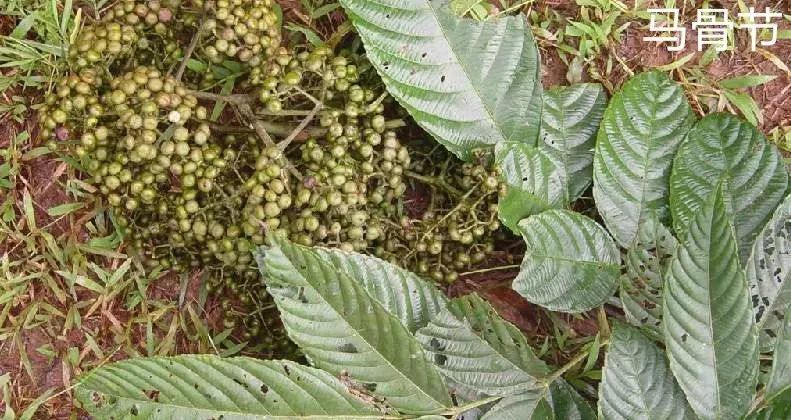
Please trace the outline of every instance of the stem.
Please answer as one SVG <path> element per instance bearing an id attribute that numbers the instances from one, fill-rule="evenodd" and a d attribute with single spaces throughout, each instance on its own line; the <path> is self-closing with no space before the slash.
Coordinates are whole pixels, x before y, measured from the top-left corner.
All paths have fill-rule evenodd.
<path id="1" fill-rule="evenodd" d="M 290 144 L 312 121 L 316 115 L 324 107 L 323 103 L 305 91 L 298 87 L 296 89 L 314 103 L 314 108 L 310 112 L 290 134 L 281 142 L 277 145 L 283 152 Z"/>
<path id="2" fill-rule="evenodd" d="M 440 178 L 421 175 L 411 171 L 406 171 L 405 174 L 408 177 L 416 180 L 424 184 L 435 187 L 440 188 L 451 194 L 455 197 L 462 197 L 464 193 L 447 183 L 444 179 Z"/>
<path id="3" fill-rule="evenodd" d="M 271 136 L 269 135 L 265 126 L 256 118 L 254 113 L 249 105 L 245 103 L 246 104 L 237 104 L 236 107 L 241 115 L 252 125 L 255 131 L 268 147 L 275 146 L 275 143 Z"/>
<path id="4" fill-rule="evenodd" d="M 241 104 L 236 106 L 240 114 L 251 123 L 256 132 L 268 147 L 277 147 L 274 141 L 267 131 L 265 126 L 262 121 L 258 120 L 248 104 Z M 303 180 L 303 176 L 289 160 L 283 157 L 282 162 L 292 175 L 296 178 L 301 181 Z"/>
<path id="5" fill-rule="evenodd" d="M 240 94 L 222 95 L 209 92 L 187 90 L 188 94 L 193 96 L 198 99 L 208 100 L 218 102 L 226 102 L 233 105 L 240 105 L 249 104 L 255 102 L 257 99 L 253 94 Z"/>
<path id="6" fill-rule="evenodd" d="M 471 409 L 493 402 L 498 400 L 502 398 L 501 396 L 494 396 L 484 399 L 480 400 L 471 402 L 462 406 L 455 407 L 447 411 L 442 413 L 442 415 L 449 415 L 455 418 L 459 415 Z"/>
<path id="7" fill-rule="evenodd" d="M 520 265 L 505 265 L 507 266 L 502 266 L 471 271 L 459 274 L 460 277 L 469 275 L 486 273 L 495 271 L 508 270 L 520 268 Z"/>
<path id="8" fill-rule="evenodd" d="M 195 34 L 192 38 L 186 50 L 179 66 L 174 76 L 177 81 L 180 81 L 185 71 L 188 62 L 202 36 L 205 21 L 207 14 L 214 6 L 213 1 L 206 1 L 204 5 L 199 25 Z"/>
<path id="9" fill-rule="evenodd" d="M 589 351 L 582 351 L 571 360 L 559 369 L 548 376 L 541 380 L 541 382 L 545 383 L 547 386 L 565 374 L 565 373 L 583 360 L 584 360 L 588 357 L 590 352 Z M 603 347 L 609 343 L 609 338 L 602 340 L 599 344 L 599 348 Z"/>
<path id="10" fill-rule="evenodd" d="M 408 126 L 407 125 L 405 121 L 401 119 L 393 119 L 395 120 L 390 120 L 386 122 L 385 127 L 387 129 L 393 129 L 400 128 Z"/>

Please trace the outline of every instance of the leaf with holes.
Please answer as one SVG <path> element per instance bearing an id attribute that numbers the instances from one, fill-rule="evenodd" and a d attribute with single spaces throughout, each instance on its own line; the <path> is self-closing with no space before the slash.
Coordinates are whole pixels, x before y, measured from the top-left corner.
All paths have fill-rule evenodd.
<path id="1" fill-rule="evenodd" d="M 727 210 L 732 214 L 741 262 L 747 262 L 753 242 L 776 208 L 785 197 L 788 186 L 788 175 L 781 155 L 755 127 L 729 114 L 712 114 L 700 120 L 689 133 L 687 140 L 682 144 L 675 159 L 670 183 L 673 224 L 678 236 L 682 236 L 711 193 L 723 181 L 723 193 Z"/>
<path id="2" fill-rule="evenodd" d="M 513 283 L 513 288 L 528 300 L 551 310 L 576 313 L 586 311 L 603 304 L 614 292 L 617 287 L 620 268 L 620 257 L 617 247 L 607 232 L 591 219 L 568 210 L 550 210 L 519 222 L 519 228 L 526 243 L 526 250 L 520 272 Z"/>
<path id="3" fill-rule="evenodd" d="M 745 268 L 753 306 L 755 320 L 758 327 L 760 341 L 762 350 L 767 351 L 773 348 L 775 339 L 779 330 L 783 323 L 783 316 L 791 305 L 791 246 L 791 196 L 787 196 L 766 225 L 756 239 Z"/>
<path id="4" fill-rule="evenodd" d="M 665 273 L 667 272 L 668 264 L 677 246 L 677 241 L 670 231 L 654 216 L 649 214 L 639 228 L 634 245 L 627 250 L 624 259 L 625 272 L 621 276 L 621 283 L 620 296 L 627 320 L 634 325 L 643 328 L 659 339 L 662 335 L 661 317 L 662 313 L 662 293 Z"/>
<path id="5" fill-rule="evenodd" d="M 442 411 L 452 405 L 447 389 L 438 371 L 425 355 L 420 344 L 401 320 L 407 309 L 397 312 L 393 309 L 401 304 L 414 304 L 411 300 L 383 302 L 351 273 L 340 270 L 325 253 L 300 246 L 278 237 L 272 237 L 273 246 L 264 250 L 259 263 L 269 291 L 278 307 L 285 327 L 291 339 L 299 345 L 313 365 L 337 375 L 347 373 L 351 379 L 367 386 L 373 394 L 386 398 L 387 402 L 400 411 L 412 414 L 429 414 Z M 405 288 L 400 294 L 410 293 Z"/>
<path id="6" fill-rule="evenodd" d="M 500 141 L 512 141 L 535 145 L 538 137 L 542 101 L 538 50 L 526 20 L 521 16 L 506 16 L 482 22 L 456 17 L 449 8 L 446 1 L 432 0 L 340 0 L 365 45 L 367 56 L 382 78 L 388 90 L 423 128 L 454 153 L 467 161 L 474 149 L 489 148 Z"/>
<path id="7" fill-rule="evenodd" d="M 548 372 L 548 368 L 533 352 L 522 333 L 513 325 L 501 318 L 491 306 L 477 295 L 473 294 L 452 300 L 446 309 L 434 318 L 429 325 L 417 332 L 416 336 L 441 373 L 448 378 L 451 386 L 461 388 L 466 395 L 478 393 L 505 396 L 531 389 L 539 389 L 544 386 L 537 380 Z"/>
<path id="8" fill-rule="evenodd" d="M 570 203 L 580 197 L 590 185 L 592 181 L 592 169 L 596 134 L 599 129 L 607 103 L 607 97 L 602 86 L 598 84 L 577 84 L 566 87 L 555 87 L 544 93 L 544 103 L 539 141 L 539 148 L 551 150 L 559 157 L 560 164 L 558 170 L 564 174 L 566 182 L 562 196 L 565 203 Z"/>
<path id="9" fill-rule="evenodd" d="M 500 199 L 499 214 L 505 225 L 515 231 L 520 220 L 548 209 L 566 207 L 583 193 L 591 183 L 594 141 L 606 104 L 606 96 L 601 86 L 594 84 L 578 84 L 567 87 L 557 87 L 545 92 L 540 139 L 537 148 L 525 143 L 511 142 L 498 143 L 496 147 L 496 161 L 508 188 L 505 196 Z"/>
<path id="10" fill-rule="evenodd" d="M 693 124 L 694 116 L 681 88 L 666 75 L 658 72 L 650 72 L 637 75 L 625 84 L 620 92 L 616 93 L 606 109 L 597 140 L 594 160 L 593 181 L 594 185 L 593 192 L 597 207 L 609 231 L 622 247 L 629 248 L 636 236 L 639 226 L 648 212 L 652 212 L 664 223 L 669 223 L 668 184 L 673 158 L 680 144 Z"/>
<path id="11" fill-rule="evenodd" d="M 684 394 L 669 369 L 663 352 L 650 340 L 633 327 L 616 323 L 613 329 L 608 350 L 605 357 L 602 380 L 599 389 L 599 413 L 601 418 L 630 420 L 635 419 L 651 420 L 656 419 L 690 419 L 694 416 L 685 399 Z"/>
<path id="12" fill-rule="evenodd" d="M 506 194 L 500 198 L 498 205 L 498 214 L 504 225 L 514 231 L 518 231 L 518 223 L 526 217 L 537 214 L 549 209 L 563 207 L 565 203 L 563 193 L 567 180 L 564 173 L 559 170 L 561 162 L 556 155 L 546 150 L 525 144 L 506 142 L 496 145 L 495 152 L 497 165 L 501 171 L 503 180 L 507 186 Z"/>
<path id="13" fill-rule="evenodd" d="M 244 357 L 224 358 L 208 355 L 185 355 L 185 356 L 131 359 L 102 366 L 85 375 L 76 386 L 75 394 L 85 410 L 94 418 L 196 418 L 255 419 L 317 417 L 332 419 L 378 419 L 388 415 L 352 395 L 341 382 L 326 372 L 289 361 L 262 361 Z"/>
<path id="14" fill-rule="evenodd" d="M 733 226 L 726 207 L 723 186 L 718 186 L 688 226 L 686 235 L 671 262 L 665 284 L 663 310 L 664 337 L 671 368 L 696 415 L 705 419 L 722 419 L 739 418 L 747 412 L 757 383 L 758 365 L 758 342 L 745 276 L 739 265 L 738 252 Z"/>

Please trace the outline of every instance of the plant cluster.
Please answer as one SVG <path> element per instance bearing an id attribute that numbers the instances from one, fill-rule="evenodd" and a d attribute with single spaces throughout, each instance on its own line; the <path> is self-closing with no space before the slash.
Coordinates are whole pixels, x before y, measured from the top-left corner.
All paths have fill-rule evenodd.
<path id="1" fill-rule="evenodd" d="M 405 13 L 394 1 L 341 0 L 369 51 L 369 58 L 395 96 L 422 127 L 459 156 L 471 162 L 484 149 L 494 153 L 496 172 L 506 186 L 498 204 L 501 223 L 523 236 L 526 252 L 512 288 L 531 302 L 549 310 L 574 314 L 599 309 L 599 332 L 590 344 L 563 366 L 553 367 L 537 356 L 521 332 L 475 294 L 448 299 L 429 281 L 380 259 L 337 249 L 303 246 L 276 235 L 258 254 L 259 266 L 289 335 L 315 367 L 298 366 L 290 362 L 188 357 L 126 361 L 90 374 L 77 391 L 89 411 L 110 416 L 135 410 L 146 415 L 187 416 L 197 404 L 223 415 L 232 410 L 265 415 L 416 418 L 420 416 L 502 418 L 596 418 L 596 413 L 564 377 L 584 361 L 593 367 L 605 346 L 596 407 L 600 418 L 788 418 L 791 384 L 788 377 L 791 324 L 789 294 L 791 206 L 789 174 L 777 149 L 753 126 L 730 115 L 713 114 L 697 120 L 679 85 L 659 71 L 636 75 L 607 103 L 599 85 L 578 85 L 541 92 L 536 46 L 519 17 L 477 22 L 455 18 L 438 2 L 426 2 L 426 7 Z M 232 405 L 158 388 L 155 402 L 140 387 L 164 366 L 189 366 L 179 378 L 189 383 L 191 370 L 212 370 L 213 381 L 193 384 L 199 393 L 227 396 L 246 388 L 252 398 Z M 569 209 L 590 185 L 602 223 Z M 316 405 L 276 404 L 289 399 L 295 389 Z M 469 33 L 478 34 L 482 51 L 469 49 Z M 220 390 L 214 383 L 238 384 L 238 388 Z M 435 95 L 441 89 L 453 90 L 454 95 Z"/>
<path id="2" fill-rule="evenodd" d="M 428 190 L 425 207 L 412 203 L 413 212 L 408 212 L 398 220 L 399 228 L 387 229 L 387 240 L 373 251 L 375 255 L 438 282 L 454 283 L 460 274 L 484 263 L 494 255 L 496 243 L 510 237 L 499 224 L 497 203 L 506 186 L 499 179 L 497 171 L 493 169 L 491 160 L 482 153 L 472 162 L 464 162 L 435 144 L 426 146 L 415 145 L 411 150 L 414 159 L 407 176 Z M 422 191 L 415 191 L 418 196 Z"/>
<path id="3" fill-rule="evenodd" d="M 270 2 L 250 1 L 210 4 L 127 0 L 110 8 L 102 19 L 84 27 L 69 54 L 70 72 L 59 80 L 41 109 L 43 133 L 53 150 L 65 150 L 89 176 L 89 180 L 113 210 L 114 221 L 126 235 L 128 245 L 150 268 L 181 273 L 208 268 L 207 290 L 222 297 L 224 307 L 243 306 L 245 312 L 225 311 L 224 326 L 242 328 L 245 337 L 258 337 L 271 347 L 282 341 L 265 332 L 275 329 L 275 321 L 261 310 L 269 299 L 260 287 L 251 251 L 265 242 L 266 232 L 277 232 L 301 244 L 335 246 L 345 250 L 374 253 L 440 281 L 453 282 L 460 273 L 482 263 L 492 253 L 496 234 L 501 234 L 495 206 L 501 186 L 484 157 L 476 164 L 463 164 L 440 149 L 414 162 L 396 131 L 403 123 L 366 59 L 348 50 L 337 54 L 327 47 L 279 47 Z M 440 179 L 448 187 L 435 189 L 428 212 L 402 218 L 408 171 L 418 183 Z M 210 88 L 228 61 L 237 59 L 243 72 L 235 92 L 217 94 Z M 221 104 L 230 104 L 232 112 L 216 112 Z M 190 25 L 201 25 L 198 33 L 191 36 Z M 185 65 L 198 60 L 207 66 Z"/>
<path id="4" fill-rule="evenodd" d="M 358 56 L 336 55 L 326 47 L 296 52 L 280 47 L 279 26 L 269 0 L 164 5 L 157 1 L 139 3 L 131 0 L 114 5 L 100 21 L 85 27 L 70 54 L 72 72 L 60 80 L 55 91 L 46 98 L 42 114 L 43 135 L 56 147 L 65 143 L 91 177 L 94 185 L 115 211 L 117 223 L 128 231 L 131 245 L 155 267 L 180 271 L 203 266 L 237 273 L 242 281 L 257 277 L 250 251 L 264 242 L 265 231 L 280 231 L 302 244 L 324 243 L 355 251 L 367 249 L 384 235 L 378 221 L 396 214 L 395 203 L 406 189 L 402 174 L 409 165 L 409 154 L 385 119 L 386 96 L 364 78 L 366 66 Z M 257 130 L 251 133 L 243 127 L 223 126 L 217 131 L 205 103 L 224 100 L 218 95 L 199 91 L 173 68 L 191 46 L 183 46 L 185 27 L 202 21 L 195 55 L 216 64 L 235 58 L 249 68 L 249 93 L 232 95 L 244 112 L 260 101 L 260 116 L 245 114 Z M 277 145 L 264 127 L 296 128 Z"/>

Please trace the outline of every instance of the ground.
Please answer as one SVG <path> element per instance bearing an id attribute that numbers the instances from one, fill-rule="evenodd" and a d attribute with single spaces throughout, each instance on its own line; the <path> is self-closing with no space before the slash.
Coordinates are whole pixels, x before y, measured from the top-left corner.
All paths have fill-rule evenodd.
<path id="1" fill-rule="evenodd" d="M 14 182 L 9 188 L 0 188 L 0 219 L 12 209 L 14 213 L 0 223 L 0 355 L 0 402 L 0 415 L 11 408 L 17 415 L 27 410 L 37 418 L 67 418 L 75 412 L 70 392 L 75 376 L 105 362 L 137 355 L 213 352 L 228 354 L 246 350 L 234 347 L 230 338 L 221 337 L 220 308 L 215 299 L 201 295 L 200 273 L 183 278 L 168 275 L 148 277 L 125 254 L 124 245 L 116 242 L 106 213 L 90 204 L 63 214 L 52 209 L 60 205 L 87 200 L 89 188 L 75 181 L 75 170 L 52 154 L 41 155 L 42 139 L 37 138 L 35 113 L 32 108 L 18 116 L 7 112 L 0 119 L 0 165 L 8 162 Z M 648 34 L 646 20 L 625 13 L 616 26 L 626 25 L 619 35 L 607 39 L 574 79 L 604 83 L 608 89 L 616 89 L 633 73 L 669 65 L 694 52 L 693 59 L 672 70 L 673 77 L 682 83 L 695 110 L 701 114 L 721 109 L 739 112 L 736 107 L 723 100 L 719 81 L 737 76 L 759 74 L 777 76 L 771 82 L 744 90 L 753 98 L 762 115 L 761 130 L 780 143 L 791 126 L 791 75 L 786 66 L 791 64 L 791 41 L 785 39 L 761 52 L 750 52 L 744 36 L 737 37 L 735 51 L 720 54 L 709 63 L 701 63 L 703 53 L 696 53 L 694 33 L 690 28 L 686 50 L 670 54 L 664 46 L 642 40 Z M 535 32 L 543 57 L 543 79 L 545 86 L 568 84 L 570 51 L 576 49 L 576 38 L 558 39 L 557 34 L 568 26 L 568 20 L 582 20 L 576 1 L 540 0 L 525 5 L 534 26 L 547 25 Z M 453 296 L 474 290 L 484 294 L 505 317 L 531 336 L 558 340 L 553 322 L 510 289 L 509 282 L 518 270 L 514 267 L 502 270 L 484 271 L 447 288 Z M 596 313 L 561 319 L 567 338 L 596 334 Z M 282 0 L 285 13 L 306 24 L 311 22 L 297 0 Z M 13 96 L 23 95 L 25 105 L 32 106 L 41 96 L 34 90 L 4 92 L 1 100 L 11 104 Z M 89 265 L 91 261 L 111 273 L 125 264 L 132 264 L 127 274 L 110 282 Z M 315 28 L 320 32 L 337 27 L 343 17 L 335 11 L 331 23 L 324 22 Z M 759 3 L 789 14 L 787 2 L 780 0 Z M 8 33 L 13 27 L 13 20 L 5 16 L 0 19 L 0 33 Z M 685 7 L 684 19 L 688 28 L 695 14 L 693 7 Z M 780 28 L 789 30 L 788 20 Z M 540 348 L 542 339 L 533 339 Z M 17 137 L 26 132 L 28 139 Z"/>

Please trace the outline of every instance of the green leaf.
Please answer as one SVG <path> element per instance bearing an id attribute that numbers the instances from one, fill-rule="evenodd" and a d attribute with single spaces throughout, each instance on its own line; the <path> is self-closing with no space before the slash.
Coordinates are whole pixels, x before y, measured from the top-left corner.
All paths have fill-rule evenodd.
<path id="1" fill-rule="evenodd" d="M 767 142 L 764 136 L 754 127 L 729 114 L 712 114 L 700 120 L 689 133 L 687 140 L 681 146 L 675 159 L 670 181 L 671 207 L 674 228 L 679 237 L 683 237 L 687 227 L 717 186 L 722 182 L 724 201 L 734 223 L 740 260 L 746 262 L 756 236 L 770 218 L 777 207 L 785 197 L 788 186 L 788 175 L 781 156 L 775 147 Z"/>
<path id="2" fill-rule="evenodd" d="M 498 215 L 505 225 L 513 231 L 518 231 L 518 225 L 521 220 L 532 215 L 538 214 L 549 209 L 563 207 L 565 203 L 563 194 L 564 188 L 568 183 L 563 172 L 559 170 L 561 163 L 552 152 L 526 144 L 511 142 L 497 143 L 495 150 L 497 165 L 507 186 L 506 194 L 500 198 L 498 205 Z"/>
<path id="3" fill-rule="evenodd" d="M 563 173 L 567 182 L 564 186 L 564 202 L 568 204 L 580 197 L 591 184 L 595 138 L 604 114 L 607 103 L 607 97 L 602 86 L 598 84 L 577 84 L 567 87 L 554 87 L 545 92 L 539 147 L 555 151 L 561 163 L 559 170 Z"/>
<path id="4" fill-rule="evenodd" d="M 719 82 L 720 86 L 727 89 L 734 89 L 754 87 L 773 81 L 778 76 L 774 75 L 746 75 L 744 76 L 738 76 L 723 80 Z"/>
<path id="5" fill-rule="evenodd" d="M 548 368 L 533 352 L 522 333 L 513 325 L 501 318 L 491 306 L 477 295 L 473 294 L 452 300 L 446 309 L 435 317 L 428 326 L 418 331 L 417 338 L 443 375 L 450 379 L 450 385 L 460 387 L 466 394 L 482 393 L 486 395 L 496 395 L 505 396 L 531 389 L 540 389 L 545 386 L 537 380 L 549 372 Z"/>
<path id="6" fill-rule="evenodd" d="M 315 46 L 322 46 L 326 44 L 324 42 L 319 35 L 315 33 L 312 29 L 300 25 L 292 24 L 284 25 L 284 29 L 294 32 L 298 32 L 304 35 L 308 42 Z"/>
<path id="7" fill-rule="evenodd" d="M 763 123 L 763 117 L 761 109 L 750 95 L 743 93 L 727 90 L 722 90 L 723 93 L 729 102 L 735 106 L 742 114 L 749 123 L 757 126 Z"/>
<path id="8" fill-rule="evenodd" d="M 433 414 L 453 405 L 438 371 L 427 358 L 418 342 L 402 322 L 400 317 L 368 291 L 362 281 L 341 270 L 322 252 L 299 246 L 279 237 L 272 237 L 273 246 L 265 250 L 259 262 L 268 289 L 280 310 L 283 323 L 291 339 L 301 347 L 313 365 L 337 375 L 345 373 L 354 380 L 369 386 L 373 393 L 387 399 L 388 403 L 400 411 L 413 414 Z M 403 301 L 404 305 L 421 304 L 417 299 Z M 400 296 L 408 296 L 409 290 L 400 290 Z"/>
<path id="9" fill-rule="evenodd" d="M 614 242 L 605 230 L 591 219 L 568 210 L 550 210 L 519 222 L 519 227 L 526 243 L 526 252 L 522 263 L 520 272 L 513 283 L 513 288 L 528 300 L 551 310 L 576 313 L 585 311 L 601 305 L 612 295 L 617 287 L 620 265 L 620 255 Z"/>
<path id="10" fill-rule="evenodd" d="M 543 392 L 533 391 L 505 397 L 499 401 L 481 417 L 481 420 L 543 420 L 553 418 L 552 410 L 546 399 L 543 398 Z"/>
<path id="11" fill-rule="evenodd" d="M 761 347 L 764 351 L 774 348 L 774 339 L 783 323 L 782 319 L 785 313 L 791 305 L 791 250 L 791 196 L 787 196 L 783 202 L 775 211 L 773 216 L 763 229 L 756 239 L 745 269 L 753 306 L 754 315 L 758 328 Z"/>
<path id="12" fill-rule="evenodd" d="M 746 417 L 747 420 L 788 420 L 791 416 L 791 389 L 790 389 L 771 400 L 768 405 L 756 413 L 754 413 Z"/>
<path id="13" fill-rule="evenodd" d="M 628 249 L 624 258 L 625 271 L 621 276 L 621 284 L 620 295 L 626 317 L 631 324 L 641 327 L 651 333 L 653 337 L 658 338 L 662 336 L 661 318 L 662 314 L 662 295 L 664 280 L 670 260 L 677 246 L 677 240 L 667 228 L 659 222 L 655 216 L 649 215 L 640 226 L 634 244 Z"/>
<path id="14" fill-rule="evenodd" d="M 76 396 L 86 410 L 95 418 L 204 418 L 245 419 L 304 418 L 312 416 L 330 419 L 378 419 L 385 415 L 350 394 L 342 383 L 328 373 L 288 361 L 265 361 L 242 357 L 228 359 L 207 355 L 186 355 L 167 358 L 136 358 L 103 366 L 87 374 L 76 387 Z"/>
<path id="15" fill-rule="evenodd" d="M 608 229 L 619 244 L 628 249 L 637 235 L 638 227 L 648 212 L 654 212 L 661 222 L 669 223 L 668 184 L 673 157 L 679 145 L 693 124 L 694 116 L 681 88 L 665 74 L 657 72 L 647 72 L 636 76 L 626 83 L 621 91 L 615 94 L 606 110 L 597 140 L 594 162 L 594 181 L 593 193 L 597 207 Z"/>
<path id="16" fill-rule="evenodd" d="M 68 203 L 60 205 L 51 208 L 47 210 L 47 214 L 52 217 L 56 217 L 72 213 L 77 210 L 83 208 L 84 204 L 82 203 Z"/>
<path id="17" fill-rule="evenodd" d="M 424 129 L 462 159 L 469 160 L 474 149 L 488 148 L 501 141 L 513 141 L 535 145 L 538 135 L 542 102 L 538 50 L 524 16 L 507 16 L 481 22 L 457 17 L 449 10 L 446 2 L 425 0 L 340 0 L 366 47 L 367 55 L 382 78 L 389 91 Z"/>
<path id="18" fill-rule="evenodd" d="M 716 188 L 698 212 L 688 227 L 686 236 L 671 262 L 665 285 L 663 318 L 665 342 L 672 370 L 695 413 L 702 419 L 727 419 L 738 418 L 745 414 L 750 405 L 757 381 L 758 365 L 758 342 L 744 272 L 739 268 L 738 251 L 734 231 L 724 199 L 723 186 Z"/>
<path id="19" fill-rule="evenodd" d="M 791 308 L 787 308 L 784 315 L 784 322 L 779 330 L 779 334 L 774 348 L 772 369 L 770 374 L 770 378 L 765 391 L 767 399 L 773 399 L 777 397 L 781 394 L 791 389 Z"/>
<path id="20" fill-rule="evenodd" d="M 513 142 L 501 142 L 496 145 L 496 160 L 508 189 L 506 195 L 500 199 L 499 216 L 506 226 L 515 231 L 520 220 L 548 209 L 566 207 L 586 190 L 590 184 L 592 175 L 594 136 L 599 127 L 606 103 L 606 96 L 601 86 L 596 84 L 579 84 L 568 87 L 557 87 L 545 92 L 540 139 L 537 148 L 525 143 Z"/>
<path id="21" fill-rule="evenodd" d="M 593 420 L 597 418 L 595 413 L 586 400 L 582 398 L 576 390 L 564 380 L 558 379 L 553 382 L 549 387 L 549 392 L 546 399 L 550 402 L 555 419 L 562 420 Z"/>
<path id="22" fill-rule="evenodd" d="M 617 322 L 612 331 L 608 352 L 605 357 L 602 380 L 599 389 L 599 417 L 606 419 L 644 420 L 694 418 L 682 391 L 668 367 L 664 354 L 655 344 L 636 329 Z"/>

